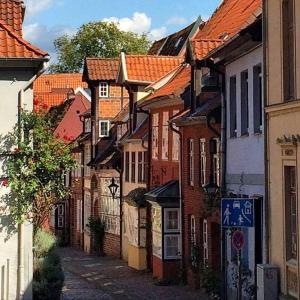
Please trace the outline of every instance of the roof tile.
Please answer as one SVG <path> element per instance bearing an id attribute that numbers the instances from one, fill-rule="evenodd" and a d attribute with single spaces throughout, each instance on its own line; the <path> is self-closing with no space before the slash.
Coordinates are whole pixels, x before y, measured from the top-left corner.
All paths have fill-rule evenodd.
<path id="1" fill-rule="evenodd" d="M 111 80 L 115 81 L 117 75 L 119 63 L 119 59 L 96 58 L 86 58 L 86 62 L 85 69 L 87 75 L 87 79 L 90 80 Z"/>
<path id="2" fill-rule="evenodd" d="M 199 31 L 195 37 L 195 40 L 205 40 L 210 41 L 223 40 L 224 42 L 229 39 L 235 35 L 242 29 L 244 25 L 251 21 L 251 19 L 256 18 L 261 14 L 262 6 L 262 0 L 224 0 L 205 24 L 205 25 L 201 27 Z M 195 49 L 196 53 L 196 57 L 203 58 L 203 48 L 207 47 L 214 49 L 213 46 L 219 46 L 222 44 L 216 45 L 211 44 L 208 46 L 200 43 Z"/>
<path id="3" fill-rule="evenodd" d="M 23 18 L 25 10 L 25 7 L 23 1 L 15 0 L 1 0 L 0 3 L 0 21 L 4 22 L 9 28 L 10 30 L 14 32 L 20 36 L 22 36 L 22 28 Z"/>
<path id="4" fill-rule="evenodd" d="M 67 97 L 68 93 L 73 92 L 79 87 L 83 88 L 87 88 L 87 84 L 82 80 L 82 74 L 78 73 L 67 73 L 63 74 L 46 74 L 39 77 L 34 83 L 33 87 L 33 91 L 34 97 L 39 106 L 45 105 L 50 108 L 51 107 L 63 103 Z"/>
<path id="5" fill-rule="evenodd" d="M 138 55 L 126 55 L 125 57 L 127 73 L 127 79 L 130 83 L 130 81 L 136 81 L 141 82 L 150 83 L 154 82 L 162 77 L 168 73 L 172 70 L 176 68 L 183 62 L 183 58 L 179 57 L 167 56 Z"/>
<path id="6" fill-rule="evenodd" d="M 49 54 L 32 45 L 26 41 L 19 35 L 11 30 L 9 26 L 5 25 L 3 21 L 0 21 L 0 58 L 43 58 Z"/>

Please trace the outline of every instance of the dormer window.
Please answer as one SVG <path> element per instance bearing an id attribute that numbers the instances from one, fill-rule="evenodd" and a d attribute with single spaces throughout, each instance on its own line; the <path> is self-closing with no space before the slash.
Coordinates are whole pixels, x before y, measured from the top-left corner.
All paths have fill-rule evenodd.
<path id="1" fill-rule="evenodd" d="M 99 122 L 99 137 L 107 137 L 109 136 L 110 124 L 109 120 L 102 120 L 100 121 Z"/>
<path id="2" fill-rule="evenodd" d="M 91 119 L 89 118 L 85 118 L 84 121 L 84 132 L 87 133 L 91 132 Z"/>
<path id="3" fill-rule="evenodd" d="M 100 82 L 99 87 L 99 97 L 102 98 L 108 98 L 109 96 L 109 84 L 106 82 Z"/>
<path id="4" fill-rule="evenodd" d="M 175 44 L 175 48 L 179 48 L 178 47 L 183 39 L 181 36 L 176 42 Z"/>

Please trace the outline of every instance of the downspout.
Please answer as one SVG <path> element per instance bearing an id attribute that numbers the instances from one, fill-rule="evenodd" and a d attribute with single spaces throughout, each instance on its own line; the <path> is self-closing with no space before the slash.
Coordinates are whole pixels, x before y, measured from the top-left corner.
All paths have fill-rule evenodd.
<path id="1" fill-rule="evenodd" d="M 269 171 L 268 167 L 269 163 L 268 150 L 268 116 L 264 111 L 264 160 L 265 164 L 264 168 L 265 176 L 265 194 L 263 203 L 264 221 L 264 252 L 263 263 L 269 263 L 270 258 L 269 239 L 269 221 L 268 223 L 269 215 Z M 268 76 L 267 71 L 267 12 L 267 4 L 265 0 L 263 2 L 263 20 L 262 24 L 263 36 L 263 79 L 263 89 L 264 105 L 264 109 L 268 104 L 267 96 L 268 98 L 267 85 Z"/>
<path id="2" fill-rule="evenodd" d="M 179 157 L 180 161 L 179 162 L 179 213 L 181 217 L 180 235 L 181 237 L 181 251 L 180 270 L 181 274 L 179 275 L 183 276 L 184 268 L 185 268 L 184 259 L 185 255 L 184 246 L 184 216 L 183 211 L 184 213 L 183 198 L 182 194 L 183 170 L 183 133 L 175 128 L 173 127 L 173 123 L 169 123 L 169 126 L 172 131 L 179 135 L 179 152 L 180 150 Z M 178 112 L 173 118 L 179 115 L 182 112 Z"/>
<path id="3" fill-rule="evenodd" d="M 17 277 L 18 275 L 17 282 L 17 296 L 19 300 L 23 299 L 24 293 L 24 256 L 24 224 L 18 224 L 18 270 Z M 49 66 L 49 60 L 47 57 L 47 60 L 43 62 L 42 68 L 38 72 L 38 73 L 33 76 L 18 93 L 18 144 L 20 145 L 23 139 L 22 128 L 22 123 L 21 116 L 23 108 L 24 102 L 24 94 L 30 87 L 37 78 L 46 71 Z"/>

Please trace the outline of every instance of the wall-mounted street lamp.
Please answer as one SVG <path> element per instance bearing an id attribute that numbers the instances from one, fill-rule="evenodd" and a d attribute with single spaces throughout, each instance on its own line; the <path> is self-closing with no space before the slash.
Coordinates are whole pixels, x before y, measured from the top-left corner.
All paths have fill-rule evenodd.
<path id="1" fill-rule="evenodd" d="M 115 179 L 113 178 L 112 177 L 111 183 L 108 187 L 112 196 L 113 200 L 114 200 L 118 190 L 119 187 L 120 186 L 115 183 Z"/>
<path id="2" fill-rule="evenodd" d="M 217 143 L 215 139 L 211 139 L 209 144 L 210 160 L 210 170 L 209 183 L 203 187 L 204 190 L 209 200 L 209 204 L 210 206 L 214 206 L 216 199 L 218 199 L 220 189 L 216 182 L 216 179 L 214 175 L 214 164 L 213 160 L 214 156 L 217 152 Z"/>

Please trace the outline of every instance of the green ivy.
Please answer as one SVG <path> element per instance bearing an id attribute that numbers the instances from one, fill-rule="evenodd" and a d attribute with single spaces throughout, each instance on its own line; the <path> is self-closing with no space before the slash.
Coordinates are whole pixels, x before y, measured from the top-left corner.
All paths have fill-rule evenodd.
<path id="1" fill-rule="evenodd" d="M 71 148 L 66 142 L 66 137 L 62 139 L 54 135 L 51 122 L 45 113 L 41 112 L 38 113 L 34 112 L 22 111 L 20 118 L 20 124 L 16 124 L 12 131 L 5 135 L 0 137 L 0 153 L 5 154 L 3 167 L 3 171 L 7 178 L 2 181 L 2 185 L 7 188 L 7 192 L 2 200 L 9 208 L 10 216 L 16 225 L 28 220 L 34 223 L 35 229 L 39 228 L 50 214 L 55 205 L 65 199 L 69 192 L 64 183 L 64 175 L 74 167 L 75 163 L 71 153 Z"/>

